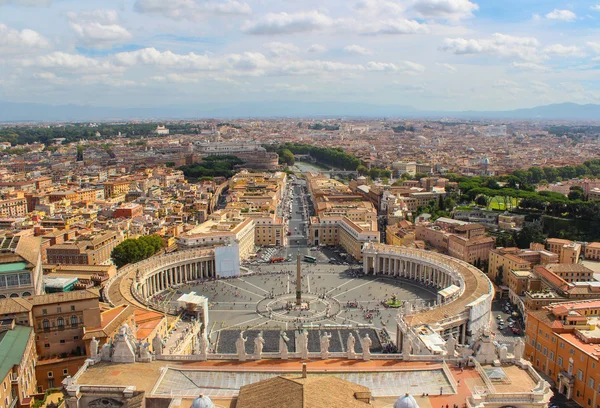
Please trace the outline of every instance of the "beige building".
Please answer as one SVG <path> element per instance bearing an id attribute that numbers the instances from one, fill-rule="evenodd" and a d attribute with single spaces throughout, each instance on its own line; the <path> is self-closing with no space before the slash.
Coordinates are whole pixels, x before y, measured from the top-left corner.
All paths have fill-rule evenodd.
<path id="1" fill-rule="evenodd" d="M 592 270 L 581 264 L 563 263 L 554 264 L 546 265 L 545 268 L 561 278 L 567 283 L 580 282 L 586 282 L 594 280 L 594 274 Z"/>
<path id="2" fill-rule="evenodd" d="M 43 293 L 43 286 L 42 263 L 40 244 L 42 238 L 25 235 L 18 235 L 0 237 L 0 241 L 3 249 L 0 252 L 0 299 L 20 297 L 24 297 Z"/>
<path id="3" fill-rule="evenodd" d="M 593 242 L 586 245 L 584 253 L 587 260 L 594 260 L 599 261 L 600 259 L 600 242 Z"/>
<path id="4" fill-rule="evenodd" d="M 276 216 L 272 214 L 255 214 L 257 215 L 250 214 L 246 215 L 254 221 L 255 235 L 255 244 L 261 246 L 287 246 L 287 226 L 282 217 Z"/>
<path id="5" fill-rule="evenodd" d="M 448 254 L 451 256 L 472 264 L 476 263 L 487 262 L 489 258 L 489 252 L 495 247 L 495 238 L 485 235 L 485 227 L 479 224 L 470 224 L 454 227 L 454 234 L 451 234 L 448 239 Z"/>
<path id="6" fill-rule="evenodd" d="M 378 231 L 372 229 L 372 223 L 357 223 L 352 221 L 346 217 L 332 216 L 323 216 L 321 217 L 312 217 L 309 229 L 309 241 L 313 246 L 324 245 L 340 246 L 345 249 L 348 254 L 358 260 L 362 259 L 362 248 L 365 243 L 370 242 L 379 242 L 380 237 Z"/>
<path id="7" fill-rule="evenodd" d="M 28 407 L 32 404 L 33 400 L 32 396 L 37 392 L 37 385 L 35 371 L 35 367 L 37 360 L 34 338 L 34 333 L 31 327 L 20 326 L 15 324 L 14 320 L 0 322 L 0 406 L 5 407 Z"/>
<path id="8" fill-rule="evenodd" d="M 27 200 L 24 198 L 12 198 L 14 199 L 0 200 L 0 217 L 19 217 L 27 215 Z"/>
<path id="9" fill-rule="evenodd" d="M 251 218 L 244 216 L 238 211 L 219 210 L 210 215 L 207 221 L 184 233 L 178 237 L 178 245 L 182 248 L 186 249 L 190 248 L 213 247 L 227 245 L 239 245 L 239 251 L 240 259 L 246 259 L 250 254 L 254 252 L 255 242 L 255 223 Z"/>
<path id="10" fill-rule="evenodd" d="M 571 264 L 579 262 L 579 257 L 581 253 L 581 244 L 571 241 L 562 239 L 554 238 L 548 238 L 546 242 L 546 248 L 550 251 L 558 255 L 559 255 L 559 263 L 569 263 Z"/>
<path id="11" fill-rule="evenodd" d="M 509 271 L 514 270 L 529 270 L 535 265 L 555 263 L 558 262 L 558 256 L 542 249 L 537 248 L 534 244 L 534 249 L 520 249 L 515 247 L 503 248 L 497 248 L 490 250 L 489 254 L 488 277 L 494 282 L 498 282 L 499 284 L 506 285 Z"/>
<path id="12" fill-rule="evenodd" d="M 111 253 L 114 247 L 123 241 L 123 237 L 120 232 L 112 231 L 107 231 L 88 236 L 82 236 L 78 237 L 74 240 L 48 247 L 46 250 L 47 263 L 52 264 L 68 264 L 91 265 L 100 265 L 109 263 L 111 258 Z"/>

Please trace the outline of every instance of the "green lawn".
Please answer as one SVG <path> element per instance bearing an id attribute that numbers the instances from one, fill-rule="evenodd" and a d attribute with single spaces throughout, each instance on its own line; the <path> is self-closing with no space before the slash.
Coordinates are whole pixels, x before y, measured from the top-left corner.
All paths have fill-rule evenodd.
<path id="1" fill-rule="evenodd" d="M 488 209 L 495 210 L 499 210 L 503 211 L 508 209 L 509 210 L 512 208 L 517 207 L 518 203 L 518 199 L 516 198 L 507 198 L 511 201 L 507 203 L 505 203 L 504 198 L 503 196 L 494 196 L 491 200 L 488 206 Z M 508 204 L 508 208 L 506 208 L 506 204 Z"/>

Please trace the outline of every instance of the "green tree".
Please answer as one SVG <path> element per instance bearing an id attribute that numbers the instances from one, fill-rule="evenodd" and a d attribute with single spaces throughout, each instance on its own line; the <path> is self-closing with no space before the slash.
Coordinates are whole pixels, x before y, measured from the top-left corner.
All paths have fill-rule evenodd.
<path id="1" fill-rule="evenodd" d="M 114 248 L 111 253 L 111 257 L 116 266 L 119 268 L 127 264 L 138 262 L 153 255 L 161 249 L 164 244 L 162 238 L 157 235 L 152 235 L 148 236 L 144 236 L 136 239 L 126 239 Z"/>
<path id="2" fill-rule="evenodd" d="M 542 229 L 541 222 L 534 222 L 530 223 L 525 223 L 522 228 L 522 230 L 517 233 L 516 241 L 516 245 L 520 248 L 524 249 L 529 248 L 531 243 L 544 243 L 546 238 L 544 234 Z"/>

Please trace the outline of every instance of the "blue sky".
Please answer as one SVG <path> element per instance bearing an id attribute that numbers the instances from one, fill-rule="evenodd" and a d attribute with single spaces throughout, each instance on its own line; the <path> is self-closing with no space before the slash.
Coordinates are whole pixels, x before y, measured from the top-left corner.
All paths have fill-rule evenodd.
<path id="1" fill-rule="evenodd" d="M 600 1 L 513 0 L 185 0 L 0 0 L 0 100 L 57 104 L 67 103 L 119 107 L 186 106 L 201 102 L 276 101 L 341 101 L 407 105 L 429 110 L 503 110 L 561 102 L 600 103 Z"/>

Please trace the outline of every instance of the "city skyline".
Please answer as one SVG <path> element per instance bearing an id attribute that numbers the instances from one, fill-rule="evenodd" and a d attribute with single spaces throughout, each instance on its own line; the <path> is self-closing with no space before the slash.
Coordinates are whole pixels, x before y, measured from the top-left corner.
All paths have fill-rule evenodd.
<path id="1" fill-rule="evenodd" d="M 596 64 L 600 57 L 600 34 L 596 25 L 600 16 L 600 1 L 581 1 L 574 4 L 562 1 L 501 2 L 460 0 L 415 0 L 400 2 L 377 0 L 342 2 L 206 1 L 181 0 L 168 2 L 149 0 L 96 2 L 7 0 L 0 2 L 0 101 L 120 107 L 191 106 L 206 102 L 225 103 L 264 101 L 333 102 L 339 101 L 415 107 L 421 110 L 508 110 L 562 102 L 593 103 L 600 102 Z"/>

